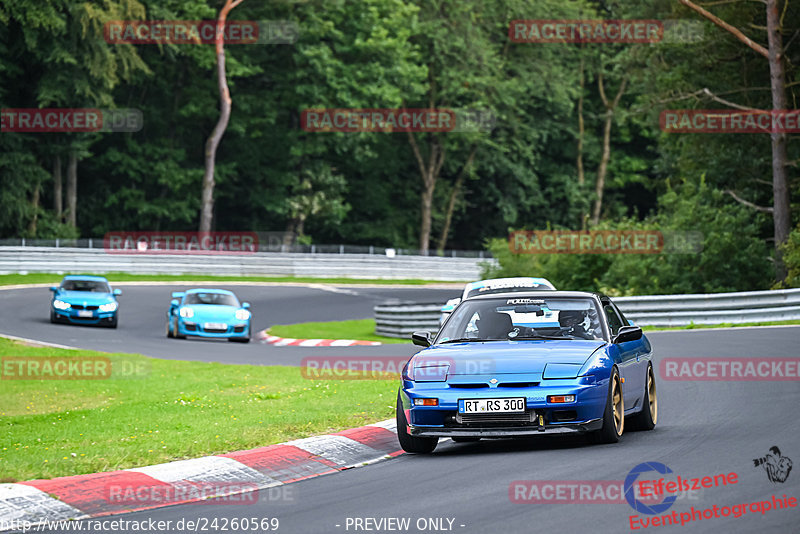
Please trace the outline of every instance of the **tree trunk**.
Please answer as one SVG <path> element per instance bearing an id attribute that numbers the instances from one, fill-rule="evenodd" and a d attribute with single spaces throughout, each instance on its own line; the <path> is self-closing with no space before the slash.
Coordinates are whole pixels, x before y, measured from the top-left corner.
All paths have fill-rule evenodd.
<path id="1" fill-rule="evenodd" d="M 679 0 L 679 2 L 695 11 L 719 27 L 729 32 L 741 42 L 768 60 L 770 71 L 770 82 L 773 110 L 786 110 L 785 71 L 779 7 L 779 0 L 765 0 L 767 24 L 768 49 L 750 39 L 738 29 L 689 0 Z M 772 132 L 771 137 L 772 151 L 773 223 L 776 263 L 776 281 L 783 281 L 787 274 L 782 255 L 782 246 L 787 241 L 791 228 L 790 198 L 787 183 L 787 169 L 788 161 L 786 149 L 786 134 Z"/>
<path id="2" fill-rule="evenodd" d="M 53 168 L 53 178 L 54 206 L 53 206 L 58 223 L 63 222 L 63 199 L 62 195 L 63 189 L 62 183 L 61 162 L 60 154 L 54 157 Z"/>
<path id="3" fill-rule="evenodd" d="M 217 59 L 217 78 L 220 95 L 220 116 L 216 125 L 206 143 L 205 150 L 205 168 L 202 185 L 200 223 L 199 232 L 210 232 L 213 218 L 215 180 L 214 179 L 216 150 L 227 127 L 230 118 L 232 103 L 226 77 L 224 43 L 224 28 L 228 13 L 244 0 L 226 0 L 225 4 L 220 11 L 217 22 L 217 30 L 215 46 Z"/>
<path id="4" fill-rule="evenodd" d="M 29 224 L 28 229 L 28 237 L 34 238 L 36 234 L 39 208 L 40 196 L 40 184 L 36 183 L 34 187 L 32 201 L 32 218 Z"/>
<path id="5" fill-rule="evenodd" d="M 577 109 L 578 115 L 578 129 L 577 152 L 576 163 L 578 178 L 578 183 L 582 192 L 583 185 L 585 184 L 585 174 L 583 160 L 585 126 L 583 110 L 585 83 L 585 68 L 584 59 L 581 57 L 579 69 L 579 97 Z M 581 209 L 580 221 L 581 229 L 585 231 L 588 214 Z"/>
<path id="6" fill-rule="evenodd" d="M 430 150 L 427 165 L 424 161 L 418 144 L 412 132 L 408 130 L 408 137 L 418 164 L 423 184 L 423 188 L 421 196 L 421 216 L 419 240 L 419 248 L 422 254 L 427 255 L 430 247 L 430 240 L 433 196 L 437 179 L 444 160 L 444 151 L 438 138 L 434 135 L 430 143 Z"/>
<path id="7" fill-rule="evenodd" d="M 577 109 L 578 115 L 578 129 L 577 152 L 576 164 L 577 168 L 578 180 L 579 185 L 583 186 L 585 182 L 585 176 L 583 162 L 583 146 L 585 130 L 583 111 L 585 81 L 584 74 L 584 61 L 581 57 L 579 71 L 579 83 L 580 91 Z"/>
<path id="8" fill-rule="evenodd" d="M 598 87 L 601 98 L 606 108 L 603 141 L 603 147 L 601 159 L 598 169 L 595 193 L 595 201 L 592 219 L 592 224 L 596 226 L 599 222 L 602 205 L 605 181 L 610 157 L 611 132 L 615 111 L 624 92 L 627 84 L 627 79 L 623 79 L 619 89 L 613 100 L 610 102 L 606 96 L 605 91 L 602 70 L 602 66 L 598 76 Z"/>
<path id="9" fill-rule="evenodd" d="M 776 261 L 775 266 L 777 281 L 783 281 L 788 274 L 783 260 L 782 247 L 787 241 L 791 229 L 790 202 L 787 181 L 787 164 L 786 133 L 771 132 L 773 183 L 773 219 Z M 785 87 L 785 70 L 778 0 L 767 0 L 767 29 L 769 48 L 770 81 L 773 107 L 774 111 L 787 110 Z"/>
<path id="10" fill-rule="evenodd" d="M 67 208 L 66 206 L 66 223 L 70 226 L 76 228 L 77 187 L 77 155 L 74 150 L 69 153 L 67 172 L 66 197 Z"/>
<path id="11" fill-rule="evenodd" d="M 443 228 L 439 240 L 437 249 L 442 253 L 446 245 L 456 202 L 462 188 L 465 176 L 474 159 L 477 147 L 473 146 L 466 162 L 462 168 L 457 178 L 449 199 Z"/>

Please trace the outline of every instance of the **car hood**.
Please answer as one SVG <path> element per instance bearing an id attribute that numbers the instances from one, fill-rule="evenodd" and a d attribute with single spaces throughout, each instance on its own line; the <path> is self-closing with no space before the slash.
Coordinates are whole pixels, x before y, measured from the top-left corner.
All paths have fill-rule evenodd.
<path id="1" fill-rule="evenodd" d="M 598 340 L 528 340 L 530 341 L 458 343 L 439 345 L 424 350 L 416 354 L 412 362 L 415 367 L 425 367 L 445 364 L 449 366 L 448 376 L 474 376 L 492 374 L 542 374 L 546 364 L 565 364 L 579 369 L 597 349 L 605 345 L 606 341 Z"/>
<path id="2" fill-rule="evenodd" d="M 236 311 L 240 309 L 239 307 L 225 305 L 201 304 L 189 304 L 181 307 L 190 308 L 194 311 L 194 316 L 188 320 L 195 321 L 205 321 L 214 322 L 221 321 L 228 322 L 236 320 L 234 315 Z"/>
<path id="3" fill-rule="evenodd" d="M 110 293 L 102 293 L 83 291 L 60 291 L 55 294 L 55 298 L 70 303 L 96 305 L 102 304 L 115 301 L 114 296 Z"/>

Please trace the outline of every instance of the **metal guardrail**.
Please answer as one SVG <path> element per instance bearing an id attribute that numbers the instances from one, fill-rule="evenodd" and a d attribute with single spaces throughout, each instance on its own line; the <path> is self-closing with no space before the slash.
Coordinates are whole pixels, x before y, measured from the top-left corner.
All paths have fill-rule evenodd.
<path id="1" fill-rule="evenodd" d="M 640 326 L 685 326 L 690 324 L 707 325 L 727 323 L 736 324 L 773 321 L 800 320 L 800 289 L 696 295 L 668 295 L 621 297 L 612 299 L 629 319 Z M 408 337 L 415 330 L 426 330 L 434 332 L 438 330 L 442 304 L 419 303 L 375 305 L 376 334 L 392 337 Z"/>
<path id="2" fill-rule="evenodd" d="M 491 259 L 426 256 L 387 256 L 363 254 L 315 254 L 262 252 L 240 255 L 206 254 L 108 254 L 103 249 L 39 247 L 0 247 L 0 274 L 38 272 L 61 273 L 98 273 L 121 272 L 139 274 L 190 274 L 240 276 L 288 276 L 321 278 L 326 277 L 385 279 L 422 279 L 448 281 L 468 281 L 480 278 L 481 264 Z"/>
<path id="3" fill-rule="evenodd" d="M 485 259 L 492 258 L 491 252 L 484 250 L 457 250 L 453 249 L 441 250 L 429 249 L 426 254 L 417 249 L 409 249 L 359 245 L 331 244 L 284 244 L 281 239 L 276 240 L 273 235 L 259 241 L 257 247 L 259 252 L 289 253 L 302 254 L 363 254 L 385 256 L 415 256 L 461 258 L 474 258 Z M 104 238 L 51 239 L 4 238 L 0 240 L 0 247 L 22 247 L 31 248 L 35 247 L 54 248 L 73 248 L 104 249 Z M 276 234 L 271 232 L 267 234 Z"/>

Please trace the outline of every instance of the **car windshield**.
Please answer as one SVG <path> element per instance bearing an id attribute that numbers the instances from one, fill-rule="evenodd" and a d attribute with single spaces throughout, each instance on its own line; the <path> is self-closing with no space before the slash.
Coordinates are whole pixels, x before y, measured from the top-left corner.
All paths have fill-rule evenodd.
<path id="1" fill-rule="evenodd" d="M 109 285 L 105 282 L 100 281 L 82 280 L 64 280 L 61 285 L 61 289 L 67 291 L 81 291 L 90 292 L 109 293 L 110 291 Z"/>
<path id="2" fill-rule="evenodd" d="M 436 343 L 444 343 L 460 341 L 486 341 L 540 339 L 569 339 L 604 340 L 603 331 L 594 299 L 587 297 L 570 298 L 562 297 L 536 297 L 478 299 L 464 301 L 454 312 L 437 337 Z"/>
<path id="3" fill-rule="evenodd" d="M 480 295 L 517 292 L 524 292 L 546 290 L 551 290 L 551 288 L 544 284 L 529 282 L 515 282 L 514 285 L 508 284 L 509 285 L 487 286 L 473 289 L 468 292 L 466 298 L 469 298 Z"/>
<path id="4" fill-rule="evenodd" d="M 235 296 L 230 294 L 211 292 L 198 292 L 196 293 L 190 293 L 186 295 L 183 304 L 198 304 L 221 305 L 238 307 L 239 303 Z"/>

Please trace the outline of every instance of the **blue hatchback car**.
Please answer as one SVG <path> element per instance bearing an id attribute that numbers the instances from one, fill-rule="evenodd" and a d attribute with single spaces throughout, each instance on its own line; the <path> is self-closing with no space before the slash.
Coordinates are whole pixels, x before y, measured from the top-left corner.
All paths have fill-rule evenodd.
<path id="1" fill-rule="evenodd" d="M 99 276 L 83 276 L 71 275 L 65 277 L 59 286 L 49 287 L 53 294 L 50 309 L 50 322 L 55 323 L 66 323 L 86 325 L 103 325 L 113 328 L 117 327 L 119 306 L 116 297 L 122 294 L 120 289 L 112 289 L 107 279 Z"/>
<path id="2" fill-rule="evenodd" d="M 629 426 L 644 430 L 653 430 L 657 420 L 657 396 L 651 344 L 640 328 L 631 324 L 607 296 L 595 293 L 554 291 L 528 291 L 474 297 L 459 303 L 433 340 L 428 332 L 413 333 L 412 341 L 426 348 L 411 358 L 404 368 L 397 403 L 397 431 L 400 444 L 406 452 L 428 453 L 434 450 L 440 437 L 449 437 L 456 441 L 571 433 L 587 433 L 595 442 L 616 443 Z"/>
<path id="3" fill-rule="evenodd" d="M 212 338 L 226 338 L 230 341 L 249 343 L 250 339 L 251 312 L 249 310 L 250 305 L 246 302 L 241 303 L 233 292 L 220 289 L 205 289 L 199 288 L 181 292 L 174 292 L 167 314 L 166 333 L 167 337 L 182 338 L 193 336 Z"/>

